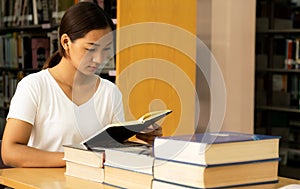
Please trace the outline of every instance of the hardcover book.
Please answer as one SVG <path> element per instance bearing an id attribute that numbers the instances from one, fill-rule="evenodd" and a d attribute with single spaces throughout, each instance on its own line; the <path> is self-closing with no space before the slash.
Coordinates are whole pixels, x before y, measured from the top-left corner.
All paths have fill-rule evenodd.
<path id="1" fill-rule="evenodd" d="M 240 185 L 239 186 L 219 187 L 217 188 L 238 189 L 275 189 L 278 182 L 276 179 L 275 181 L 263 182 L 252 183 Z M 171 189 L 169 188 L 176 189 L 203 189 L 203 188 L 187 186 L 188 185 L 177 184 L 155 179 L 153 179 L 152 182 L 152 189 Z"/>
<path id="2" fill-rule="evenodd" d="M 175 183 L 192 187 L 201 188 L 209 188 L 230 187 L 253 184 L 260 182 L 276 182 L 278 179 L 278 166 L 279 158 L 275 159 L 269 160 L 261 160 L 254 162 L 248 162 L 228 164 L 223 165 L 211 166 L 202 166 L 197 164 L 185 163 L 180 162 L 157 159 L 156 158 L 154 162 L 153 173 L 154 179 L 161 180 L 172 183 Z"/>
<path id="3" fill-rule="evenodd" d="M 114 186 L 117 186 L 121 188 L 134 188 L 139 189 L 137 188 L 144 189 L 151 189 L 151 187 L 153 176 L 152 174 L 143 173 L 131 170 L 126 169 L 122 169 L 118 167 L 108 166 L 110 165 L 105 165 L 104 170 L 104 183 L 110 184 Z"/>
<path id="4" fill-rule="evenodd" d="M 32 68 L 36 69 L 37 68 L 42 68 L 46 60 L 50 55 L 50 41 L 48 37 L 32 37 L 31 41 L 32 59 Z"/>
<path id="5" fill-rule="evenodd" d="M 138 133 L 142 132 L 152 126 L 152 129 L 155 129 L 155 125 L 154 123 L 161 119 L 172 112 L 171 110 L 163 110 L 159 111 L 155 111 L 151 112 L 145 114 L 137 120 L 133 121 L 126 121 L 128 122 L 110 124 L 106 126 L 98 132 L 93 135 L 80 143 L 84 145 L 88 148 L 92 149 L 95 147 L 113 147 L 117 145 L 117 144 L 121 144 L 128 139 Z M 128 143 L 131 144 L 133 143 Z"/>
<path id="6" fill-rule="evenodd" d="M 103 164 L 105 160 L 104 153 L 105 153 L 103 149 L 94 150 L 92 151 L 88 150 L 83 146 L 78 144 L 78 145 L 73 144 L 71 145 L 63 145 L 64 151 L 64 160 L 73 162 L 90 166 L 97 167 L 103 167 Z"/>
<path id="7" fill-rule="evenodd" d="M 71 176 L 79 178 L 102 183 L 104 180 L 104 168 L 90 166 L 73 162 L 70 161 L 66 161 L 66 168 L 65 175 Z"/>
<path id="8" fill-rule="evenodd" d="M 154 154 L 155 158 L 171 160 L 205 165 L 223 164 L 235 162 L 243 162 L 267 159 L 279 158 L 279 142 L 280 136 L 262 135 L 233 132 L 220 132 L 218 133 L 206 133 L 190 135 L 163 137 L 156 137 L 154 141 Z"/>
<path id="9" fill-rule="evenodd" d="M 153 166 L 154 158 L 152 154 L 152 147 L 144 144 L 140 144 L 139 146 L 135 146 L 114 148 L 105 148 L 105 155 L 106 159 L 104 164 L 104 168 L 105 176 L 104 182 L 124 188 L 151 188 L 151 182 L 153 178 Z"/>
<path id="10" fill-rule="evenodd" d="M 105 166 L 109 165 L 109 166 L 139 172 L 152 175 L 152 169 L 154 158 L 152 154 L 152 147 L 148 145 L 142 144 L 138 145 L 140 146 L 135 146 L 112 148 L 105 148 Z"/>

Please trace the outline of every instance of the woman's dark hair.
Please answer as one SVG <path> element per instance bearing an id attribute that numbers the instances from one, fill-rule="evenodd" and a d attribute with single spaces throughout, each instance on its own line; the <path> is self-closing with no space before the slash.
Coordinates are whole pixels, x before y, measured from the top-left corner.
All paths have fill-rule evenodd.
<path id="1" fill-rule="evenodd" d="M 92 30 L 99 29 L 104 29 L 109 27 L 114 31 L 114 25 L 111 19 L 105 11 L 96 4 L 91 2 L 79 2 L 71 7 L 67 10 L 62 18 L 59 28 L 58 49 L 52 56 L 48 58 L 43 67 L 43 69 L 53 67 L 58 64 L 62 57 L 67 55 L 65 51 L 61 44 L 60 39 L 63 34 L 67 34 L 72 42 L 79 38 L 83 37 Z"/>

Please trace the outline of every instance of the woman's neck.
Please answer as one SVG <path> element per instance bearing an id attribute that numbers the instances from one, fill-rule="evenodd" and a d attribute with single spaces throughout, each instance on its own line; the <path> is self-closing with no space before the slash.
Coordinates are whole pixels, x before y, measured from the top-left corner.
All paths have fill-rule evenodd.
<path id="1" fill-rule="evenodd" d="M 70 61 L 70 60 L 64 57 L 63 57 L 59 63 L 54 67 L 50 69 L 50 73 L 54 76 L 54 78 L 60 82 L 65 84 L 66 85 L 73 86 L 74 83 L 78 85 L 84 85 L 90 83 L 94 80 L 95 80 L 95 76 L 94 75 L 90 75 L 88 76 L 83 74 L 79 71 L 77 69 Z"/>
<path id="2" fill-rule="evenodd" d="M 79 72 L 67 59 L 63 58 L 62 58 L 61 62 L 54 67 L 49 69 L 49 71 L 52 76 L 56 81 L 64 92 L 68 97 L 70 99 L 76 104 L 78 105 L 82 104 L 92 97 L 95 92 L 97 89 L 100 83 L 100 81 L 95 75 L 91 75 L 87 76 Z"/>
<path id="3" fill-rule="evenodd" d="M 74 80 L 74 78 L 76 74 L 76 69 L 67 59 L 63 57 L 59 63 L 55 66 L 54 67 L 49 69 L 49 70 L 51 74 L 54 78 L 56 80 L 59 82 L 69 86 L 73 86 Z"/>

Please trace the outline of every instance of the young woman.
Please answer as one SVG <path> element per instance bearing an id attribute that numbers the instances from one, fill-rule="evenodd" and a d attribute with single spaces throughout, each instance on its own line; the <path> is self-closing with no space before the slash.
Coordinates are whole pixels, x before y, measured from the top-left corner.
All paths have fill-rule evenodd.
<path id="1" fill-rule="evenodd" d="M 113 24 L 111 20 L 100 7 L 93 3 L 85 2 L 81 2 L 76 4 L 67 10 L 61 21 L 59 29 L 59 34 L 60 44 L 59 51 L 53 55 L 45 65 L 43 71 L 28 75 L 19 82 L 17 89 L 12 99 L 2 142 L 2 157 L 5 164 L 14 167 L 61 167 L 66 165 L 63 159 L 63 144 L 79 143 L 84 139 L 90 136 L 107 124 L 120 121 L 124 121 L 124 115 L 122 101 L 122 96 L 116 85 L 102 78 L 95 74 L 100 65 L 108 59 L 113 54 L 112 50 L 113 38 L 112 32 Z M 139 137 L 148 142 L 153 140 L 155 136 L 161 135 L 161 128 L 153 132 Z"/>

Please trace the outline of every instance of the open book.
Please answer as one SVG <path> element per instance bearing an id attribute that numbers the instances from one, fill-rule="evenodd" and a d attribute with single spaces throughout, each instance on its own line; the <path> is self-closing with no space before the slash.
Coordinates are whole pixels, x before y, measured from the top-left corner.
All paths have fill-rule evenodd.
<path id="1" fill-rule="evenodd" d="M 92 149 L 94 147 L 110 147 L 110 146 L 114 147 L 118 144 L 121 144 L 128 139 L 138 133 L 140 133 L 152 126 L 152 130 L 156 129 L 155 125 L 154 123 L 161 119 L 172 112 L 171 110 L 160 110 L 162 111 L 157 111 L 149 112 L 145 114 L 137 120 L 124 122 L 120 123 L 116 123 L 110 124 L 106 126 L 102 129 L 90 137 L 80 143 L 82 144 L 88 148 Z"/>

